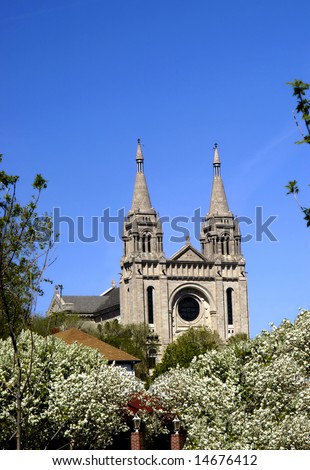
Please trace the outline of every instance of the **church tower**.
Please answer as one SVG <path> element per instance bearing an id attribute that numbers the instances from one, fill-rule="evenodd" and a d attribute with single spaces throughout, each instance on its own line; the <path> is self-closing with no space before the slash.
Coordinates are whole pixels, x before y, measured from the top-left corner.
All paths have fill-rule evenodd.
<path id="1" fill-rule="evenodd" d="M 213 182 L 209 210 L 201 226 L 201 252 L 215 267 L 216 304 L 218 314 L 217 329 L 221 337 L 225 339 L 233 334 L 240 333 L 244 333 L 249 334 L 247 281 L 245 270 L 245 261 L 241 252 L 241 235 L 238 220 L 232 213 L 229 208 L 221 175 L 221 164 L 217 144 L 214 147 L 213 170 Z"/>
<path id="2" fill-rule="evenodd" d="M 123 259 L 134 259 L 135 261 L 150 260 L 157 260 L 163 256 L 162 229 L 159 217 L 153 207 L 152 207 L 144 171 L 144 159 L 141 147 L 140 139 L 138 139 L 138 143 L 136 155 L 136 160 L 137 170 L 131 207 L 125 220 L 123 232 Z"/>
<path id="3" fill-rule="evenodd" d="M 131 207 L 124 221 L 123 234 L 123 255 L 121 261 L 120 297 L 121 313 L 121 321 L 126 324 L 131 323 L 142 323 L 149 326 L 150 330 L 156 337 L 160 337 L 161 343 L 169 344 L 170 340 L 168 320 L 167 295 L 167 278 L 164 273 L 166 261 L 163 251 L 163 235 L 162 226 L 159 215 L 152 206 L 144 171 L 144 160 L 140 140 L 138 140 L 136 159 L 137 170 Z"/>

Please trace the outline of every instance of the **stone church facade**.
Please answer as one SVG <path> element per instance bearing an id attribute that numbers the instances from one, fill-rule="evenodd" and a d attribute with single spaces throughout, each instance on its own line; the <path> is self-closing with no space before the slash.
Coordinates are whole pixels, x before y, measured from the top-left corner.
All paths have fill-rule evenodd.
<path id="1" fill-rule="evenodd" d="M 146 323 L 159 338 L 163 348 L 190 327 L 204 326 L 217 331 L 222 339 L 226 340 L 230 336 L 237 333 L 249 333 L 248 302 L 248 292 L 244 258 L 241 252 L 241 238 L 238 221 L 229 209 L 221 175 L 221 164 L 217 146 L 215 146 L 213 163 L 214 173 L 209 211 L 201 224 L 200 251 L 193 247 L 188 240 L 182 248 L 170 258 L 165 257 L 163 249 L 163 229 L 159 215 L 152 206 L 144 172 L 144 159 L 139 141 L 136 156 L 137 171 L 131 208 L 124 222 L 123 239 L 123 256 L 121 260 L 120 301 L 120 320 L 125 323 Z"/>
<path id="2" fill-rule="evenodd" d="M 159 358 L 167 345 L 189 328 L 203 326 L 217 331 L 223 340 L 237 333 L 249 333 L 248 292 L 244 258 L 241 251 L 241 236 L 238 221 L 229 208 L 221 175 L 221 164 L 217 144 L 214 148 L 213 165 L 214 172 L 209 211 L 201 222 L 200 251 L 193 247 L 188 238 L 182 248 L 170 258 L 165 257 L 163 246 L 163 229 L 159 214 L 152 206 L 144 171 L 144 158 L 139 140 L 136 155 L 137 170 L 131 207 L 124 221 L 123 234 L 123 254 L 121 260 L 121 277 L 119 287 L 114 286 L 100 296 L 62 296 L 57 287 L 48 312 L 57 311 L 74 311 L 91 320 L 102 321 L 116 318 L 124 324 L 135 323 L 147 324 L 158 344 L 152 351 Z"/>

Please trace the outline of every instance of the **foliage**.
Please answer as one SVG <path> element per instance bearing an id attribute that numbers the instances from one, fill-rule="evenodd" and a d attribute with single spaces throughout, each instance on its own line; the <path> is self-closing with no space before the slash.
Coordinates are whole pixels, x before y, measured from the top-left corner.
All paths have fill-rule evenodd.
<path id="1" fill-rule="evenodd" d="M 310 312 L 301 311 L 294 324 L 285 319 L 279 327 L 272 326 L 271 331 L 264 331 L 250 342 L 241 337 L 229 341 L 227 346 L 220 349 L 211 349 L 202 355 L 196 356 L 188 367 L 176 366 L 154 380 L 146 396 L 142 383 L 123 369 L 108 365 L 96 351 L 76 344 L 69 346 L 54 336 L 45 338 L 34 334 L 29 330 L 21 333 L 18 340 L 19 352 L 21 359 L 23 381 L 27 376 L 28 384 L 22 399 L 22 444 L 25 449 L 53 448 L 92 449 L 105 448 L 111 444 L 114 436 L 127 429 L 127 405 L 134 396 L 142 405 L 141 415 L 149 440 L 170 427 L 172 417 L 177 413 L 187 433 L 186 449 L 309 449 L 310 371 Z M 0 445 L 4 448 L 12 448 L 16 430 L 15 389 L 18 374 L 13 347 L 9 340 L 0 341 Z"/>
<path id="2" fill-rule="evenodd" d="M 207 328 L 201 327 L 197 328 L 191 328 L 178 337 L 175 341 L 167 346 L 161 361 L 156 367 L 151 378 L 153 380 L 170 369 L 178 366 L 183 367 L 188 367 L 190 364 L 193 358 L 213 349 L 218 350 L 222 347 L 222 343 L 218 334 L 218 333 Z"/>
<path id="3" fill-rule="evenodd" d="M 299 144 L 306 143 L 310 144 L 310 100 L 306 98 L 306 93 L 309 89 L 310 85 L 299 80 L 295 80 L 294 82 L 287 82 L 288 85 L 292 86 L 293 90 L 293 96 L 297 96 L 297 108 L 296 106 L 297 113 L 302 113 L 302 118 L 305 124 L 307 131 L 306 135 L 301 129 L 300 131 L 302 135 L 303 140 L 295 142 Z"/>
<path id="4" fill-rule="evenodd" d="M 141 360 L 141 363 L 136 364 L 135 369 L 136 376 L 144 380 L 147 378 L 149 369 L 148 349 L 149 327 L 143 324 L 132 324 L 124 325 L 115 320 L 97 325 L 97 331 L 92 328 L 87 329 L 88 334 L 93 334 L 101 340 L 118 348 L 136 357 Z"/>
<path id="5" fill-rule="evenodd" d="M 187 433 L 186 449 L 309 449 L 310 416 L 310 311 L 301 311 L 294 324 L 285 319 L 277 329 L 274 325 L 270 332 L 264 331 L 253 340 L 233 343 L 220 351 L 212 350 L 194 360 L 189 368 L 176 368 L 157 378 L 151 386 L 151 393 L 160 400 L 164 408 L 178 414 Z"/>
<path id="6" fill-rule="evenodd" d="M 310 208 L 305 207 L 301 205 L 297 197 L 297 195 L 299 192 L 299 188 L 296 180 L 292 180 L 294 181 L 289 181 L 288 185 L 285 186 L 286 190 L 287 188 L 288 190 L 287 194 L 292 194 L 304 215 L 304 219 L 305 219 L 307 223 L 307 227 L 310 227 Z"/>
<path id="7" fill-rule="evenodd" d="M 297 113 L 301 113 L 307 131 L 307 135 L 302 131 L 297 120 L 296 119 L 296 123 L 299 129 L 303 139 L 296 142 L 298 144 L 306 143 L 310 144 L 310 100 L 306 98 L 306 91 L 309 91 L 310 85 L 299 80 L 295 80 L 294 82 L 288 82 L 289 85 L 293 87 L 293 96 L 297 96 L 297 108 L 296 106 Z M 304 219 L 305 219 L 307 223 L 307 227 L 310 227 L 310 209 L 300 204 L 297 195 L 299 192 L 299 188 L 296 180 L 292 180 L 285 186 L 288 191 L 287 194 L 292 194 L 304 215 Z"/>
<path id="8" fill-rule="evenodd" d="M 249 336 L 245 333 L 238 333 L 233 335 L 228 338 L 227 343 L 229 345 L 244 341 L 247 341 L 248 337 Z"/>
<path id="9" fill-rule="evenodd" d="M 41 192 L 46 186 L 46 182 L 40 174 L 34 178 L 33 186 L 35 193 L 28 204 L 22 205 L 18 202 L 16 196 L 18 176 L 10 176 L 1 169 L 0 174 L 0 306 L 1 322 L 6 324 L 6 329 L 14 337 L 29 320 L 31 313 L 34 309 L 36 297 L 42 294 L 41 283 L 47 262 L 49 250 L 51 246 L 51 220 L 47 217 L 42 218 L 41 223 L 37 225 L 37 207 Z M 0 156 L 0 163 L 3 157 Z"/>
<path id="10" fill-rule="evenodd" d="M 93 449 L 104 448 L 112 443 L 114 435 L 127 429 L 124 414 L 127 410 L 127 404 L 133 394 L 140 393 L 143 387 L 134 376 L 122 368 L 108 365 L 97 351 L 77 344 L 69 345 L 54 336 L 44 338 L 28 330 L 21 333 L 18 339 L 19 350 L 23 365 L 22 374 L 28 381 L 28 386 L 23 395 L 22 404 L 22 446 L 26 449 L 58 448 L 63 447 L 74 449 Z M 16 368 L 14 351 L 9 340 L 0 340 L 0 447 L 5 448 L 12 448 L 16 430 L 15 403 L 15 389 L 18 372 Z"/>
<path id="11" fill-rule="evenodd" d="M 14 359 L 18 376 L 14 384 L 14 393 L 16 400 L 16 448 L 21 449 L 21 428 L 22 400 L 28 386 L 28 377 L 23 375 L 23 366 L 17 339 L 22 328 L 29 326 L 30 318 L 35 308 L 37 296 L 43 294 L 41 287 L 45 270 L 49 263 L 49 255 L 52 244 L 51 218 L 45 217 L 38 218 L 36 212 L 42 190 L 46 188 L 46 180 L 39 174 L 34 178 L 33 187 L 35 192 L 30 201 L 24 205 L 19 203 L 16 196 L 18 176 L 9 175 L 2 169 L 0 175 L 0 324 L 3 328 L 2 333 L 3 337 L 9 336 L 14 350 Z M 0 163 L 3 161 L 0 155 Z"/>
<path id="12" fill-rule="evenodd" d="M 68 329 L 74 326 L 75 327 L 80 328 L 83 323 L 83 321 L 78 314 L 62 312 L 57 312 L 48 316 L 32 315 L 30 322 L 30 327 L 32 331 L 40 335 L 45 337 L 61 329 Z"/>

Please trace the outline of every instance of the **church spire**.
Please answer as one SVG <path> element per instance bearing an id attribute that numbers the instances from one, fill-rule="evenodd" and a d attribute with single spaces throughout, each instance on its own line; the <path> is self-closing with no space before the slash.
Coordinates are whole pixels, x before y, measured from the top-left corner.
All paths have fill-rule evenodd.
<path id="1" fill-rule="evenodd" d="M 220 171 L 221 164 L 217 144 L 215 144 L 214 149 L 214 154 L 213 163 L 214 173 L 212 189 L 210 204 L 209 211 L 209 215 L 217 215 L 228 214 L 229 210 L 228 204 Z"/>
<path id="2" fill-rule="evenodd" d="M 137 146 L 136 157 L 137 171 L 135 181 L 131 207 L 127 216 L 124 220 L 124 227 L 122 236 L 123 242 L 123 256 L 122 260 L 134 260 L 134 263 L 140 263 L 142 259 L 153 260 L 157 260 L 164 256 L 163 251 L 163 234 L 162 225 L 159 216 L 154 209 L 151 204 L 150 198 L 145 176 L 143 170 L 143 166 L 144 160 L 141 147 L 140 138 Z M 139 264 L 137 274 L 141 275 L 141 267 Z"/>
<path id="3" fill-rule="evenodd" d="M 147 185 L 146 180 L 144 173 L 144 159 L 141 146 L 140 139 L 138 139 L 138 142 L 136 155 L 137 171 L 131 208 L 131 212 L 147 212 L 152 209 L 150 198 Z"/>

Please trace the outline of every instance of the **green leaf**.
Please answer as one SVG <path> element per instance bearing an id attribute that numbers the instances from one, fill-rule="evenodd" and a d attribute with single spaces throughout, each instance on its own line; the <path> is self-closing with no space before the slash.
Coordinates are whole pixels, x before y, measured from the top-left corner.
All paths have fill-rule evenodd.
<path id="1" fill-rule="evenodd" d="M 37 174 L 34 181 L 33 186 L 34 188 L 39 190 L 44 189 L 47 187 L 47 180 L 44 179 L 41 174 Z"/>
<path id="2" fill-rule="evenodd" d="M 297 185 L 297 181 L 295 180 L 292 181 L 289 181 L 288 185 L 287 185 L 284 187 L 288 189 L 288 192 L 285 194 L 297 194 L 299 193 L 299 189 Z"/>

